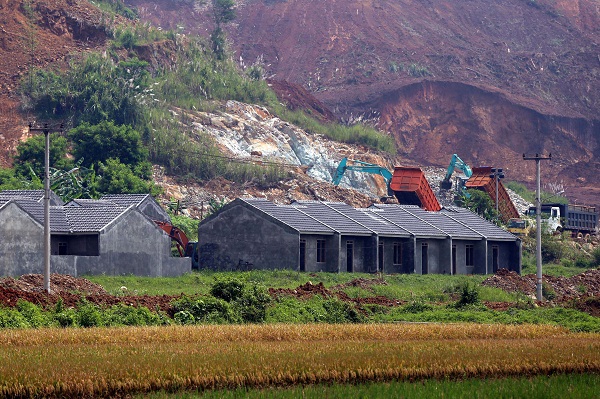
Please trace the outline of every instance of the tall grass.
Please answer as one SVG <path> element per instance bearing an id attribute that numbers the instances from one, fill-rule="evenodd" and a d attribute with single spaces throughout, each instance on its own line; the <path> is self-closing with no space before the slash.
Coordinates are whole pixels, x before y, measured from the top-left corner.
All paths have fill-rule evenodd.
<path id="1" fill-rule="evenodd" d="M 296 326 L 283 324 L 262 326 L 217 326 L 185 327 L 45 330 L 0 332 L 0 396 L 21 397 L 39 396 L 52 397 L 111 396 L 162 390 L 166 391 L 245 388 L 324 383 L 352 383 L 375 381 L 516 376 L 532 376 L 559 373 L 600 372 L 600 337 L 596 334 L 574 334 L 558 328 L 531 326 L 435 325 L 308 325 Z"/>

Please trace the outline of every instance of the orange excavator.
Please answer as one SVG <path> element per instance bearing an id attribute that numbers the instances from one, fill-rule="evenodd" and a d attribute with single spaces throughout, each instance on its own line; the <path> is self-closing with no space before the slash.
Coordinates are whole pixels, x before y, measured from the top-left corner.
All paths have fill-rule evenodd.
<path id="1" fill-rule="evenodd" d="M 180 229 L 167 222 L 154 220 L 158 227 L 159 227 L 168 234 L 170 238 L 174 241 L 180 257 L 190 257 L 192 263 L 191 265 L 192 269 L 198 269 L 198 243 L 190 241 L 184 232 Z"/>

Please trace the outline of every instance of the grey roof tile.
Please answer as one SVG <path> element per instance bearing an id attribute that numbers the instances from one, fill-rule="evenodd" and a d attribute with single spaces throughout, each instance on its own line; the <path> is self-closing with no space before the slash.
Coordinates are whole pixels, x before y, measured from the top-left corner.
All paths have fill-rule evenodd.
<path id="1" fill-rule="evenodd" d="M 379 235 L 385 236 L 408 237 L 411 235 L 408 231 L 397 225 L 389 221 L 379 217 L 371 210 L 367 209 L 358 209 L 344 203 L 334 202 L 327 202 L 326 205 L 342 213 L 348 217 L 364 226 Z"/>
<path id="2" fill-rule="evenodd" d="M 110 202 L 102 201 L 94 204 L 94 200 L 85 201 L 86 206 L 77 206 L 71 205 L 50 207 L 50 228 L 52 233 L 86 233 L 99 232 L 124 212 L 127 208 Z M 44 225 L 44 204 L 31 199 L 21 198 L 12 200 L 39 223 Z"/>
<path id="3" fill-rule="evenodd" d="M 36 201 L 42 203 L 44 196 L 44 190 L 5 190 L 0 192 L 0 200 L 25 199 Z M 59 196 L 52 191 L 50 191 L 50 205 L 64 205 L 64 203 Z"/>
<path id="4" fill-rule="evenodd" d="M 301 212 L 294 207 L 287 205 L 277 205 L 264 199 L 254 198 L 243 198 L 241 200 L 267 214 L 301 233 L 332 234 L 335 232 L 330 228 L 311 217 Z"/>
<path id="5" fill-rule="evenodd" d="M 101 197 L 100 196 L 100 200 L 107 200 L 123 206 L 127 207 L 131 205 L 138 205 L 146 199 L 150 194 L 108 194 Z"/>
<path id="6" fill-rule="evenodd" d="M 468 226 L 486 238 L 496 240 L 509 240 L 514 241 L 517 237 L 483 218 L 467 209 L 456 207 L 447 207 L 440 211 L 455 220 Z"/>
<path id="7" fill-rule="evenodd" d="M 331 203 L 332 206 L 328 206 L 328 203 L 326 203 L 315 201 L 296 201 L 291 205 L 304 213 L 309 215 L 338 232 L 348 235 L 372 235 L 374 232 L 368 228 L 332 207 L 342 203 Z"/>
<path id="8" fill-rule="evenodd" d="M 65 213 L 72 232 L 74 233 L 93 232 L 99 232 L 123 213 L 127 209 L 113 203 L 113 206 L 92 207 L 94 206 L 78 207 L 64 207 Z"/>
<path id="9" fill-rule="evenodd" d="M 416 206 L 389 204 L 374 204 L 370 209 L 377 215 L 398 225 L 412 234 L 421 237 L 445 238 L 449 235 L 429 223 L 410 212 L 421 208 Z"/>
<path id="10" fill-rule="evenodd" d="M 471 239 L 478 240 L 482 239 L 482 235 L 467 224 L 461 223 L 442 212 L 435 212 L 427 211 L 421 208 L 414 209 L 406 209 L 404 210 L 420 218 L 446 233 L 454 239 Z"/>

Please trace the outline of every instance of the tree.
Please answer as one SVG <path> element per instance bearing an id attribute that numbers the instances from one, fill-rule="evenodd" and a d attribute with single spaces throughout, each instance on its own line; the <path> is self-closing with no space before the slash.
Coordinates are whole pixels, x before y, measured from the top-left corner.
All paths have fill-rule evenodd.
<path id="1" fill-rule="evenodd" d="M 97 181 L 97 192 L 112 194 L 129 193 L 147 193 L 156 194 L 158 189 L 152 182 L 143 179 L 137 176 L 129 166 L 122 163 L 117 159 L 109 159 L 103 163 L 99 163 L 99 169 Z"/>
<path id="2" fill-rule="evenodd" d="M 222 29 L 221 25 L 229 22 L 236 18 L 235 9 L 235 4 L 234 0 L 212 0 L 213 12 L 213 19 L 215 24 L 215 28 L 212 32 L 210 37 L 211 39 L 213 52 L 214 52 L 217 59 L 222 60 L 225 58 L 225 46 L 226 40 L 224 31 Z"/>
<path id="3" fill-rule="evenodd" d="M 17 147 L 17 154 L 15 157 L 15 171 L 16 175 L 26 178 L 31 177 L 31 170 L 37 177 L 43 177 L 44 171 L 45 136 L 42 134 L 31 137 L 27 141 L 20 143 Z M 61 169 L 72 167 L 72 162 L 66 158 L 68 143 L 66 138 L 56 133 L 50 135 L 50 147 L 49 152 L 50 162 L 50 166 Z"/>
<path id="4" fill-rule="evenodd" d="M 460 205 L 468 209 L 490 221 L 497 222 L 498 220 L 498 215 L 495 209 L 495 204 L 489 195 L 483 191 L 474 189 L 469 189 L 465 191 L 468 195 L 463 194 L 459 199 Z"/>
<path id="5" fill-rule="evenodd" d="M 87 123 L 83 123 L 69 132 L 69 136 L 73 142 L 73 154 L 76 159 L 84 158 L 83 166 L 90 167 L 94 164 L 105 161 L 109 159 L 117 159 L 122 163 L 134 167 L 146 161 L 148 157 L 148 152 L 142 142 L 140 133 L 135 130 L 129 125 L 116 125 L 108 120 L 95 125 L 91 125 Z"/>

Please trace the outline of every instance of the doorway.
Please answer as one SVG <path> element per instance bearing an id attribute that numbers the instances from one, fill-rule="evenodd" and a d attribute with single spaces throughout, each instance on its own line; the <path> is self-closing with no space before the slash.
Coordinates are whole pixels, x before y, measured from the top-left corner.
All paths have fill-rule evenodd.
<path id="1" fill-rule="evenodd" d="M 347 241 L 346 244 L 346 254 L 347 272 L 353 272 L 354 254 L 354 248 L 353 250 L 354 245 L 353 241 Z"/>
<path id="2" fill-rule="evenodd" d="M 422 274 L 428 274 L 428 244 L 423 242 L 422 247 L 421 256 L 422 270 Z"/>
<path id="3" fill-rule="evenodd" d="M 299 259 L 300 265 L 299 265 L 301 273 L 302 272 L 306 271 L 306 263 L 305 265 L 306 259 L 306 240 L 300 240 L 300 254 Z"/>

